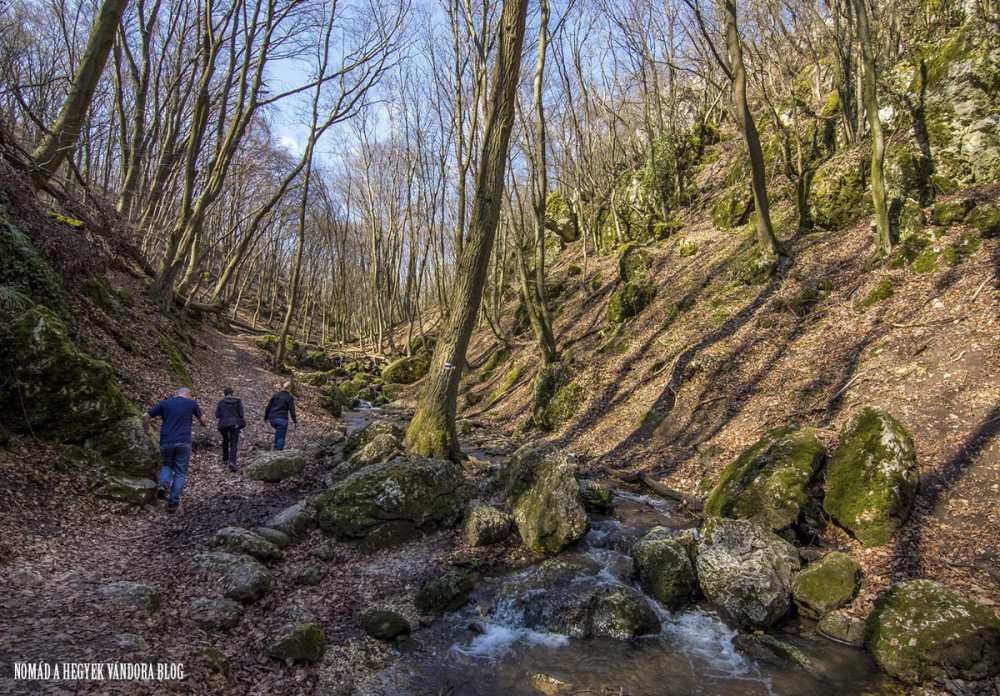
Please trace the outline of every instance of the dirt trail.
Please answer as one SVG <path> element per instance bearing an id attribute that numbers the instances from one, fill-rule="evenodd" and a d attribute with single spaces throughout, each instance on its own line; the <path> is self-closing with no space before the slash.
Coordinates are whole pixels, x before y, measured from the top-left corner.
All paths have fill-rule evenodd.
<path id="1" fill-rule="evenodd" d="M 105 661 L 184 662 L 190 677 L 169 687 L 169 691 L 247 693 L 262 689 L 260 677 L 269 670 L 245 669 L 236 677 L 239 660 L 260 661 L 263 614 L 277 607 L 287 583 L 279 576 L 270 596 L 248 608 L 235 636 L 210 636 L 183 618 L 184 605 L 207 592 L 186 568 L 191 555 L 210 549 L 213 532 L 226 525 L 255 527 L 279 509 L 321 491 L 325 465 L 312 459 L 303 474 L 275 485 L 252 481 L 221 466 L 220 434 L 214 428 L 214 408 L 224 386 L 232 385 L 245 404 L 248 426 L 240 446 L 244 462 L 252 451 L 270 446 L 272 429 L 262 421 L 264 405 L 281 378 L 267 371 L 262 352 L 248 338 L 223 336 L 211 330 L 199 338 L 199 346 L 191 351 L 194 394 L 209 420 L 209 428 L 195 427 L 191 468 L 178 513 L 168 516 L 162 502 L 135 511 L 110 502 L 78 495 L 83 478 L 54 473 L 41 500 L 33 499 L 31 516 L 18 517 L 16 505 L 0 512 L 12 522 L 5 532 L 19 541 L 5 561 L 0 599 L 0 693 L 159 693 L 168 688 L 166 684 L 127 682 L 13 682 L 14 661 L 75 662 Z M 126 614 L 97 598 L 98 588 L 117 580 L 146 582 L 159 588 L 163 606 L 149 618 Z M 316 405 L 317 390 L 303 386 L 297 400 L 299 427 L 289 433 L 288 448 L 301 448 L 335 422 Z M 235 678 L 227 682 L 192 663 L 192 650 L 201 645 L 217 646 L 233 658 Z M 17 456 L 0 464 L 11 488 L 31 494 L 32 481 L 18 480 Z M 289 670 L 294 686 L 281 689 L 296 692 L 313 680 L 297 669 Z M 151 394 L 146 407 L 171 393 L 166 385 L 163 394 Z M 274 662 L 266 666 L 282 677 Z"/>

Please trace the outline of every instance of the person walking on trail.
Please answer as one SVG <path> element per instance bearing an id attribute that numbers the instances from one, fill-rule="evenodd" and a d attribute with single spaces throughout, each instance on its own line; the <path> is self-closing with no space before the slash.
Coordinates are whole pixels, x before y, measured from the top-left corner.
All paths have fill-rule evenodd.
<path id="1" fill-rule="evenodd" d="M 222 437 L 222 462 L 234 473 L 237 469 L 237 461 L 238 445 L 241 432 L 246 426 L 243 404 L 241 400 L 234 395 L 234 389 L 227 386 L 224 390 L 224 398 L 218 402 L 215 415 L 218 422 L 217 427 Z"/>
<path id="2" fill-rule="evenodd" d="M 289 420 L 297 426 L 294 398 L 290 392 L 292 382 L 285 382 L 280 390 L 271 397 L 265 409 L 264 420 L 274 428 L 274 449 L 279 451 L 284 450 Z"/>
<path id="3" fill-rule="evenodd" d="M 146 433 L 150 434 L 150 420 L 159 416 L 162 420 L 159 446 L 163 465 L 160 472 L 156 496 L 160 501 L 169 496 L 167 511 L 173 513 L 178 508 L 181 494 L 189 467 L 191 452 L 192 428 L 192 417 L 196 418 L 203 428 L 207 426 L 207 421 L 196 401 L 190 397 L 190 390 L 186 388 L 179 388 L 174 397 L 158 403 L 142 414 L 142 424 Z"/>

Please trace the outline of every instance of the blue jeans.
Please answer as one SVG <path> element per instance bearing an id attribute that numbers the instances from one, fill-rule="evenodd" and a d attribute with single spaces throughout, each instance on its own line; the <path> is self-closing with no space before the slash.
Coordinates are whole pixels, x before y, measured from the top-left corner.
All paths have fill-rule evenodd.
<path id="1" fill-rule="evenodd" d="M 188 472 L 191 453 L 191 444 L 167 444 L 159 446 L 163 464 L 159 477 L 159 487 L 170 488 L 169 505 L 176 506 L 179 502 L 181 492 Z"/>
<path id="2" fill-rule="evenodd" d="M 284 449 L 288 426 L 288 419 L 276 419 L 270 419 L 269 424 L 275 429 L 274 440 L 274 449 L 279 451 Z"/>

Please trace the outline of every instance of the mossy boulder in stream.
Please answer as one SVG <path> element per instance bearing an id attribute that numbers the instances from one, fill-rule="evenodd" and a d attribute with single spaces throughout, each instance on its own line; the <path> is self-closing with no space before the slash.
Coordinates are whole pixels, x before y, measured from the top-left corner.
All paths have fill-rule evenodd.
<path id="1" fill-rule="evenodd" d="M 878 600 L 866 626 L 865 645 L 883 670 L 902 681 L 913 684 L 949 679 L 980 680 L 997 676 L 1000 672 L 1000 620 L 992 609 L 968 598 L 945 586 L 931 580 L 913 580 L 895 584 Z"/>
<path id="2" fill-rule="evenodd" d="M 790 608 L 789 599 L 793 573 L 800 567 L 798 553 L 792 545 L 776 535 L 761 520 L 733 520 L 716 517 L 707 517 L 701 528 L 703 539 L 698 551 L 696 566 L 700 586 L 705 596 L 727 616 L 746 630 L 766 629 L 786 616 Z"/>
<path id="3" fill-rule="evenodd" d="M 54 312 L 43 306 L 34 306 L 16 322 L 11 339 L 0 346 L 0 363 L 13 366 L 13 374 L 0 389 L 5 402 L 20 406 L 0 410 L 1 424 L 16 432 L 32 432 L 37 437 L 47 440 L 66 442 L 80 442 L 101 432 L 110 425 L 135 414 L 135 410 L 123 396 L 115 380 L 111 366 L 86 355 L 75 346 L 64 323 Z"/>
<path id="4" fill-rule="evenodd" d="M 376 420 L 367 426 L 350 433 L 345 440 L 343 451 L 343 457 L 348 460 L 354 453 L 367 445 L 380 435 L 390 435 L 401 443 L 405 436 L 405 432 L 397 426 L 386 421 Z"/>
<path id="5" fill-rule="evenodd" d="M 657 526 L 633 545 L 631 553 L 634 559 L 640 584 L 647 593 L 671 611 L 677 610 L 691 601 L 699 588 L 693 561 L 697 544 L 692 530 L 678 531 Z"/>
<path id="6" fill-rule="evenodd" d="M 419 458 L 400 458 L 361 470 L 334 484 L 316 499 L 317 521 L 322 530 L 338 538 L 361 541 L 364 548 L 374 549 L 392 546 L 427 533 L 454 526 L 461 518 L 471 493 L 458 466 L 448 461 Z"/>
<path id="7" fill-rule="evenodd" d="M 796 575 L 793 587 L 793 598 L 800 614 L 813 619 L 819 619 L 828 613 L 849 604 L 860 588 L 862 573 L 861 567 L 846 554 L 838 552 L 831 552 Z"/>
<path id="8" fill-rule="evenodd" d="M 421 352 L 409 357 L 403 357 L 390 364 L 382 371 L 382 377 L 386 383 L 409 385 L 423 378 L 429 370 L 431 354 L 426 352 Z"/>
<path id="9" fill-rule="evenodd" d="M 537 554 L 552 555 L 582 538 L 587 528 L 587 515 L 578 499 L 579 486 L 576 476 L 576 462 L 549 443 L 541 442 L 524 445 L 500 466 L 499 480 L 506 501 L 511 506 L 518 529 L 527 547 Z"/>
<path id="10" fill-rule="evenodd" d="M 808 501 L 807 486 L 826 458 L 826 452 L 811 428 L 790 425 L 771 430 L 724 469 L 719 482 L 711 492 L 705 504 L 705 514 L 734 518 L 760 517 L 774 530 L 780 530 L 792 524 L 798 519 L 801 508 Z"/>
<path id="11" fill-rule="evenodd" d="M 838 447 L 828 464 L 826 475 L 828 486 L 823 509 L 839 524 L 847 529 L 866 547 L 885 545 L 908 517 L 918 484 L 916 455 L 911 436 L 898 421 L 882 409 L 869 407 L 852 417 L 843 427 Z"/>
<path id="12" fill-rule="evenodd" d="M 433 578 L 424 583 L 418 591 L 414 599 L 414 605 L 418 611 L 431 614 L 455 611 L 466 605 L 469 601 L 469 596 L 474 588 L 474 583 L 471 575 L 463 570 L 453 569 L 446 572 L 439 577 Z"/>
<path id="13" fill-rule="evenodd" d="M 370 636 L 382 640 L 391 641 L 402 635 L 410 635 L 411 627 L 408 621 L 401 615 L 393 611 L 372 609 L 364 612 L 360 617 L 359 622 L 362 629 Z"/>

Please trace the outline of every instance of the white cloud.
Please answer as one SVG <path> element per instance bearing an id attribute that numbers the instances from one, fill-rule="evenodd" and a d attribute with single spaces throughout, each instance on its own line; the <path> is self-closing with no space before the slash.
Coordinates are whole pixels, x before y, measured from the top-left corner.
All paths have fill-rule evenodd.
<path id="1" fill-rule="evenodd" d="M 279 145 L 285 149 L 291 154 L 296 157 L 301 156 L 301 150 L 296 140 L 288 136 L 281 136 L 279 139 Z"/>

